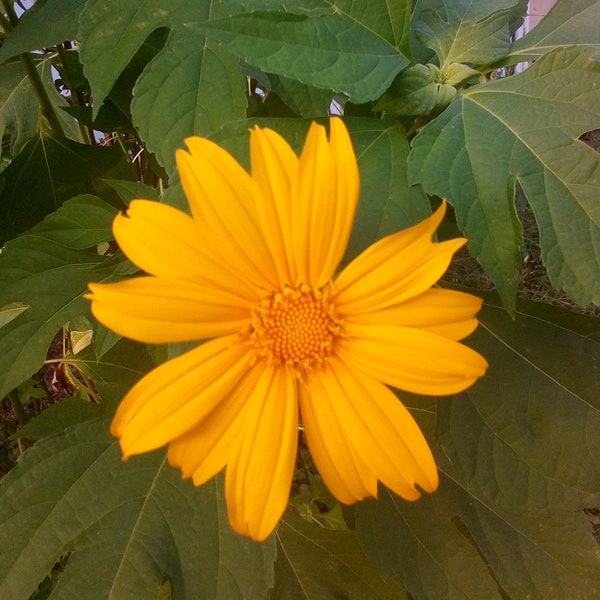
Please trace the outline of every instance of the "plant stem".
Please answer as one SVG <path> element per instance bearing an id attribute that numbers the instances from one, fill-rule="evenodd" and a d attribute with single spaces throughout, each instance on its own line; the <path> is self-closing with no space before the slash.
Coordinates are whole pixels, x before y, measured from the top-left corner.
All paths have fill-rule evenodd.
<path id="1" fill-rule="evenodd" d="M 28 54 L 21 54 L 20 57 L 24 69 L 28 77 L 38 99 L 42 113 L 46 118 L 52 130 L 64 136 L 64 131 L 37 70 L 30 55 Z"/>
<path id="2" fill-rule="evenodd" d="M 26 74 L 37 97 L 42 113 L 46 118 L 52 130 L 64 136 L 64 131 L 37 70 L 30 54 L 24 53 L 19 56 Z M 13 27 L 17 24 L 18 20 L 12 4 L 11 0 L 1 0 L 7 14 L 10 25 Z"/>
<path id="3" fill-rule="evenodd" d="M 75 85 L 71 76 L 71 73 L 69 68 L 65 51 L 63 47 L 60 44 L 57 48 L 58 56 L 62 64 L 65 81 L 71 93 L 71 101 L 74 106 L 81 106 Z M 84 139 L 90 144 L 94 144 L 93 134 L 90 131 L 84 124 L 78 121 L 80 131 Z"/>

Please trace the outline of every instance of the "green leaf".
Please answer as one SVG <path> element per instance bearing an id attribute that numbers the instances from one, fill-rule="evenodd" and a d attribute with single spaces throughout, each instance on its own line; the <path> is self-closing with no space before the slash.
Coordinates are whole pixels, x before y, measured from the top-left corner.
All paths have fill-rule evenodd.
<path id="1" fill-rule="evenodd" d="M 22 151 L 0 175 L 0 185 L 4 185 L 0 193 L 0 243 L 31 227 L 55 210 L 65 201 L 81 193 L 89 193 L 106 198 L 114 197 L 110 189 L 101 180 L 105 177 L 113 177 L 121 179 L 134 178 L 134 171 L 126 156 L 118 146 L 107 147 L 79 144 L 55 133 L 42 131 L 35 138 L 31 139 Z"/>
<path id="2" fill-rule="evenodd" d="M 414 140 L 409 162 L 409 180 L 421 184 L 428 193 L 446 197 L 455 206 L 459 224 L 470 241 L 470 249 L 494 280 L 506 307 L 513 311 L 520 262 L 521 228 L 514 206 L 515 184 L 520 185 L 534 212 L 540 232 L 543 259 L 554 285 L 564 290 L 579 303 L 600 302 L 600 261 L 597 250 L 600 243 L 600 210 L 597 200 L 600 189 L 600 155 L 577 139 L 583 132 L 596 128 L 600 122 L 600 64 L 589 59 L 590 49 L 572 48 L 546 54 L 524 73 L 488 84 L 472 87 L 460 94 L 444 113 L 425 127 Z"/>
<path id="3" fill-rule="evenodd" d="M 21 302 L 12 302 L 0 307 L 0 328 L 8 324 L 22 313 L 29 309 L 29 305 L 25 303 Z"/>
<path id="4" fill-rule="evenodd" d="M 457 512 L 456 501 L 447 485 L 442 482 L 441 488 L 433 495 L 426 495 L 414 503 L 408 503 L 383 487 L 380 492 L 378 500 L 368 500 L 358 504 L 356 510 L 356 526 L 362 548 L 385 578 L 397 574 L 414 599 L 444 598 L 449 600 L 460 599 L 501 599 L 497 585 L 475 548 L 456 526 L 454 520 Z"/>
<path id="5" fill-rule="evenodd" d="M 28 140 L 35 135 L 37 129 L 39 105 L 20 62 L 15 61 L 0 66 L 0 130 L 4 133 L 7 128 L 11 136 L 10 141 L 12 153 L 17 154 Z"/>
<path id="6" fill-rule="evenodd" d="M 82 106 L 71 106 L 66 110 L 81 122 L 91 129 L 108 133 L 119 132 L 126 132 L 137 136 L 137 130 L 132 123 L 131 107 L 133 86 L 145 68 L 164 46 L 169 36 L 169 30 L 165 27 L 156 30 L 147 37 L 118 77 L 108 95 L 94 114 L 94 108 L 97 104 Z M 70 78 L 78 92 L 89 95 L 91 91 L 90 85 L 83 72 L 83 65 L 79 62 L 80 52 L 63 52 L 61 56 L 61 62 L 68 71 Z"/>
<path id="7" fill-rule="evenodd" d="M 166 5 L 158 0 L 122 4 L 119 0 L 93 0 L 87 3 L 80 20 L 81 58 L 95 98 L 95 114 L 121 74 L 150 34 L 160 28 L 168 27 L 172 31 L 165 47 L 152 61 L 137 80 L 132 108 L 134 121 L 143 140 L 170 174 L 175 168 L 174 151 L 183 145 L 183 138 L 193 134 L 208 135 L 218 129 L 224 121 L 245 118 L 246 99 L 238 60 L 186 27 L 184 23 L 205 20 L 220 8 L 210 1 L 195 2 L 176 0 Z"/>
<path id="8" fill-rule="evenodd" d="M 19 54 L 43 48 L 47 48 L 65 41 L 74 40 L 77 36 L 77 22 L 83 7 L 85 0 L 37 0 L 35 4 L 20 18 L 16 26 L 9 32 L 0 50 L 0 63 L 5 61 Z"/>
<path id="9" fill-rule="evenodd" d="M 346 14 L 351 18 L 359 22 L 365 27 L 374 32 L 400 51 L 406 57 L 412 57 L 410 43 L 412 1 L 408 0 L 382 0 L 375 2 L 368 0 L 340 0 L 333 2 L 327 2 L 336 10 Z"/>
<path id="10" fill-rule="evenodd" d="M 123 462 L 118 442 L 109 435 L 107 419 L 82 423 L 67 430 L 64 434 L 45 439 L 23 455 L 17 467 L 3 479 L 0 488 L 0 538 L 12 540 L 0 548 L 0 596 L 8 598 L 28 598 L 60 558 L 68 554 L 68 560 L 52 594 L 54 598 L 152 598 L 167 578 L 173 600 L 193 597 L 202 598 L 254 599 L 263 597 L 273 583 L 272 564 L 275 557 L 274 537 L 260 545 L 233 533 L 227 521 L 221 478 L 214 479 L 200 488 L 182 480 L 179 472 L 168 466 L 164 452 L 155 452 Z"/>
<path id="11" fill-rule="evenodd" d="M 278 548 L 278 559 L 275 566 L 276 584 L 272 594 L 273 600 L 313 600 L 329 598 L 349 598 L 364 600 L 400 600 L 407 597 L 401 585 L 393 578 L 384 581 L 377 573 L 360 550 L 355 533 L 350 531 L 332 531 L 309 523 L 289 510 L 280 523 L 277 532 Z"/>
<path id="12" fill-rule="evenodd" d="M 23 302 L 31 307 L 0 329 L 0 394 L 3 398 L 7 393 L 36 372 L 44 362 L 47 350 L 57 331 L 68 321 L 75 316 L 89 312 L 88 302 L 80 296 L 86 291 L 88 282 L 95 279 L 89 268 L 102 262 L 103 257 L 90 253 L 70 249 L 56 242 L 30 236 L 24 236 L 6 244 L 6 248 L 0 256 L 0 306 L 15 302 Z"/>
<path id="13" fill-rule="evenodd" d="M 83 398 L 65 398 L 59 403 L 51 405 L 17 431 L 14 438 L 27 439 L 37 441 L 50 436 L 64 433 L 67 428 L 72 427 L 86 421 L 105 416 L 110 411 L 114 412 L 114 408 L 109 404 L 95 405 Z"/>
<path id="14" fill-rule="evenodd" d="M 258 12 L 250 14 L 242 14 L 194 25 L 230 51 L 266 72 L 279 74 L 319 88 L 348 94 L 354 103 L 366 102 L 380 96 L 390 84 L 396 74 L 409 64 L 409 60 L 396 48 L 383 38 L 358 21 L 343 13 L 312 17 L 281 12 Z"/>
<path id="15" fill-rule="evenodd" d="M 281 76 L 271 75 L 272 89 L 281 99 L 284 103 L 292 109 L 295 113 L 304 118 L 311 118 L 324 117 L 328 116 L 330 107 L 333 97 L 332 92 L 328 90 L 323 90 L 310 86 L 305 85 L 295 80 Z"/>
<path id="16" fill-rule="evenodd" d="M 117 213 L 117 209 L 99 198 L 91 195 L 82 195 L 68 200 L 54 213 L 29 231 L 29 235 L 35 236 L 59 243 L 69 248 L 83 250 L 114 239 L 112 231 L 112 222 Z"/>
<path id="17" fill-rule="evenodd" d="M 438 86 L 430 68 L 425 65 L 418 64 L 402 71 L 395 79 L 390 87 L 377 103 L 375 109 L 392 115 L 428 115 L 436 106 L 438 99 Z"/>
<path id="18" fill-rule="evenodd" d="M 600 505 L 600 444 L 595 433 L 600 426 L 600 403 L 597 393 L 598 369 L 600 365 L 600 320 L 529 302 L 520 302 L 514 321 L 508 316 L 495 295 L 486 295 L 486 302 L 479 316 L 481 326 L 468 342 L 490 361 L 489 373 L 463 394 L 438 400 L 437 443 L 430 439 L 441 475 L 439 491 L 410 504 L 386 491 L 376 500 L 357 505 L 356 522 L 361 545 L 383 574 L 398 574 L 414 598 L 578 598 L 594 600 L 600 592 L 600 549 L 582 510 Z"/>
<path id="19" fill-rule="evenodd" d="M 140 135 L 170 175 L 175 168 L 175 150 L 183 145 L 183 139 L 193 134 L 206 136 L 214 132 L 225 122 L 245 117 L 246 97 L 240 72 L 239 60 L 228 52 L 190 30 L 181 30 L 169 40 L 168 47 L 152 62 L 139 79 L 134 89 L 134 99 L 132 105 L 134 123 L 138 126 Z"/>
<path id="20" fill-rule="evenodd" d="M 19 430 L 14 437 L 37 440 L 64 432 L 69 427 L 94 419 L 112 416 L 115 406 L 141 377 L 156 366 L 146 345 L 127 340 L 121 340 L 100 358 L 96 358 L 94 350 L 89 346 L 78 354 L 65 356 L 61 361 L 62 364 L 75 367 L 93 381 L 102 401 L 99 406 L 81 398 L 65 398 L 60 403 L 51 405 Z"/>
<path id="21" fill-rule="evenodd" d="M 125 205 L 128 205 L 134 199 L 140 199 L 159 200 L 159 194 L 155 189 L 143 183 L 125 180 L 105 179 L 104 182 L 108 184 L 118 195 Z"/>
<path id="22" fill-rule="evenodd" d="M 415 34 L 422 44 L 435 51 L 442 67 L 454 62 L 481 65 L 492 62 L 506 55 L 509 51 L 510 39 L 509 25 L 517 0 L 486 0 L 475 2 L 467 0 L 444 0 L 445 17 L 438 11 L 430 9 L 423 10 L 414 25 Z"/>
<path id="23" fill-rule="evenodd" d="M 476 545 L 489 562 L 489 569 L 494 573 L 505 598 L 575 598 L 582 600 L 595 600 L 600 595 L 600 579 L 598 575 L 600 556 L 598 545 L 591 532 L 591 526 L 583 512 L 557 512 L 550 516 L 530 515 L 522 516 L 503 511 L 479 501 L 464 500 L 460 516 L 468 528 Z"/>
<path id="24" fill-rule="evenodd" d="M 81 17 L 78 35 L 82 42 L 81 57 L 85 73 L 91 85 L 95 102 L 94 111 L 95 116 L 113 87 L 119 76 L 126 68 L 146 39 L 152 32 L 162 27 L 172 26 L 177 12 L 186 4 L 185 0 L 176 0 L 170 3 L 170 8 L 161 8 L 161 3 L 153 0 L 124 4 L 115 0 L 102 1 L 92 0 L 87 2 Z"/>
<path id="25" fill-rule="evenodd" d="M 600 440 L 590 433 L 600 426 L 600 400 L 597 393 L 598 371 L 600 364 L 600 343 L 586 332 L 598 334 L 600 324 L 598 319 L 569 314 L 554 308 L 537 309 L 535 316 L 528 315 L 529 304 L 522 303 L 513 322 L 501 307 L 488 304 L 479 316 L 481 325 L 471 342 L 490 362 L 489 373 L 467 392 L 439 403 L 438 433 L 442 447 L 451 460 L 455 472 L 476 487 L 480 496 L 505 511 L 550 515 L 557 511 L 576 510 L 600 504 Z M 580 323 L 584 333 L 572 329 L 569 323 Z M 557 314 L 563 318 L 561 325 L 553 324 Z"/>
<path id="26" fill-rule="evenodd" d="M 600 23 L 600 0 L 559 0 L 541 22 L 526 35 L 514 43 L 511 48 L 509 57 L 501 63 L 510 64 L 523 61 L 535 60 L 544 54 L 556 48 L 574 45 L 586 45 L 594 47 L 594 59 L 600 59 L 600 37 L 598 33 L 598 23 Z"/>
<path id="27" fill-rule="evenodd" d="M 151 353 L 152 348 L 123 338 L 99 358 L 93 347 L 88 347 L 79 353 L 65 357 L 64 362 L 75 367 L 91 379 L 96 387 L 103 401 L 113 406 L 120 401 L 141 376 L 156 366 Z"/>
<path id="28" fill-rule="evenodd" d="M 24 70 L 22 64 L 18 59 L 0 66 L 0 132 L 4 133 L 6 128 L 10 134 L 10 149 L 13 156 L 17 155 L 28 141 L 37 133 L 40 123 L 40 109 L 38 99 Z M 67 135 L 74 139 L 79 139 L 80 134 L 76 127 L 75 121 L 61 109 L 68 106 L 66 99 L 59 94 L 55 87 L 49 58 L 33 61 L 50 100 Z"/>
<path id="29" fill-rule="evenodd" d="M 27 304 L 30 308 L 0 328 L 0 395 L 3 396 L 37 371 L 43 364 L 49 346 L 57 331 L 70 320 L 80 315 L 90 316 L 89 302 L 82 297 L 89 282 L 115 280 L 131 273 L 130 264 L 120 255 L 109 257 L 100 256 L 96 253 L 81 250 L 113 236 L 110 232 L 113 211 L 97 198 L 81 197 L 66 203 L 63 209 L 52 215 L 37 227 L 7 244 L 0 256 L 0 307 L 16 302 Z M 106 351 L 116 341 L 114 337 L 102 351 Z"/>

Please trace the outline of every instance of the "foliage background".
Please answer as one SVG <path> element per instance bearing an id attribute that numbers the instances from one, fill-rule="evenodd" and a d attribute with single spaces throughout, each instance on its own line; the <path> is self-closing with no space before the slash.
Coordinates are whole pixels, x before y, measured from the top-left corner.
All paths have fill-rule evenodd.
<path id="1" fill-rule="evenodd" d="M 596 598 L 600 596 L 600 550 L 593 533 L 600 525 L 600 320 L 576 307 L 600 303 L 600 155 L 579 137 L 600 127 L 600 1 L 561 0 L 535 30 L 516 42 L 511 37 L 527 10 L 523 0 L 335 0 L 283 3 L 276 0 L 40 0 L 23 13 L 19 4 L 3 0 L 0 21 L 0 130 L 3 134 L 0 173 L 0 390 L 3 419 L 0 502 L 0 598 L 374 598 Z M 342 105 L 361 168 L 361 200 L 347 259 L 380 237 L 421 220 L 442 196 L 455 208 L 441 235 L 467 234 L 470 254 L 450 273 L 447 284 L 487 283 L 480 327 L 468 342 L 490 360 L 490 373 L 466 393 L 442 399 L 401 396 L 428 435 L 441 472 L 440 491 L 410 505 L 381 488 L 380 497 L 352 508 L 336 506 L 302 451 L 288 513 L 273 536 L 260 545 L 232 534 L 226 521 L 220 478 L 197 489 L 166 466 L 162 450 L 124 463 L 107 427 L 115 406 L 132 383 L 159 362 L 182 351 L 178 346 L 150 348 L 118 338 L 94 321 L 82 296 L 89 281 L 115 281 L 135 272 L 112 242 L 111 219 L 134 197 L 151 198 L 186 209 L 175 168 L 174 153 L 192 133 L 212 137 L 248 165 L 248 127 L 257 122 L 280 131 L 298 150 L 311 120 L 328 116 L 332 100 Z M 561 307 L 517 298 L 531 264 L 548 276 Z M 535 61 L 524 73 L 514 74 L 514 64 Z"/>

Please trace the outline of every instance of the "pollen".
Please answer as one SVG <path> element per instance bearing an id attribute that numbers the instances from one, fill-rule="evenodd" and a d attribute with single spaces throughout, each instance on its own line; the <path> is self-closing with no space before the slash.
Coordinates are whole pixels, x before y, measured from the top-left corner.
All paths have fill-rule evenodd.
<path id="1" fill-rule="evenodd" d="M 273 364 L 284 364 L 306 370 L 314 366 L 323 364 L 333 351 L 336 337 L 341 336 L 342 326 L 336 314 L 334 305 L 329 301 L 329 286 L 316 290 L 303 285 L 296 287 L 285 287 L 283 290 L 265 295 L 253 312 L 253 323 L 251 337 L 254 348 L 260 356 L 266 357 Z"/>

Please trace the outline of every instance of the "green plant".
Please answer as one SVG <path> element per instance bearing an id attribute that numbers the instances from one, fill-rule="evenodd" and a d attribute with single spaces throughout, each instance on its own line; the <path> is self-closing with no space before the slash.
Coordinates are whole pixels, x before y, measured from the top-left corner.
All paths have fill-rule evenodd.
<path id="1" fill-rule="evenodd" d="M 47 409 L 14 435 L 38 441 L 3 479 L 0 488 L 0 598 L 40 597 L 307 598 L 399 598 L 408 591 L 413 598 L 596 598 L 600 593 L 600 558 L 589 517 L 600 504 L 599 398 L 600 324 L 597 318 L 517 298 L 523 249 L 538 240 L 551 283 L 581 305 L 600 304 L 600 154 L 578 138 L 600 126 L 599 0 L 561 0 L 532 33 L 510 42 L 527 8 L 525 1 L 383 0 L 228 1 L 40 0 L 18 19 L 9 0 L 0 14 L 0 130 L 3 134 L 0 170 L 0 379 L 0 397 L 19 403 L 19 391 L 47 361 L 47 352 L 57 332 L 84 315 L 93 331 L 93 345 L 58 358 L 84 393 Z M 140 376 L 179 348 L 150 348 L 119 339 L 94 321 L 82 296 L 89 282 L 119 280 L 134 270 L 112 244 L 111 219 L 135 196 L 185 207 L 173 156 L 189 134 L 209 136 L 247 162 L 247 128 L 256 122 L 276 129 L 298 148 L 312 119 L 326 117 L 333 99 L 342 104 L 360 165 L 361 199 L 347 258 L 381 237 L 418 221 L 431 212 L 431 198 L 446 197 L 454 209 L 457 223 L 447 222 L 448 236 L 459 227 L 498 293 L 486 292 L 480 328 L 469 342 L 490 361 L 490 373 L 469 391 L 453 398 L 403 398 L 430 439 L 441 474 L 441 490 L 410 505 L 382 489 L 379 498 L 342 511 L 324 495 L 305 455 L 289 512 L 275 535 L 260 545 L 233 535 L 223 515 L 222 482 L 218 479 L 197 489 L 167 465 L 163 451 L 121 462 L 117 443 L 107 431 L 117 401 Z M 522 73 L 499 78 L 522 60 L 534 63 Z M 336 531 L 320 526 L 335 521 Z"/>

